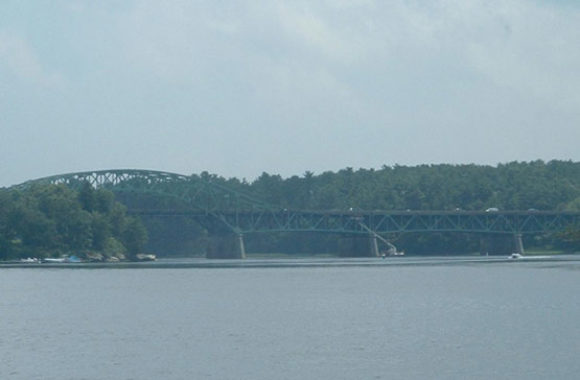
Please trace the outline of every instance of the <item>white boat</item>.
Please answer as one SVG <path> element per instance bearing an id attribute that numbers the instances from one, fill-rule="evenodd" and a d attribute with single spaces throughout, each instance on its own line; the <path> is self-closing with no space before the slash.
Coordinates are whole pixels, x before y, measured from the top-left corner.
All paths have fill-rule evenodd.
<path id="1" fill-rule="evenodd" d="M 140 253 L 142 254 L 137 254 L 136 257 L 137 261 L 156 261 L 156 256 L 153 254 L 148 254 Z"/>
<path id="2" fill-rule="evenodd" d="M 39 263 L 39 259 L 37 258 L 31 258 L 30 257 L 26 258 L 20 259 L 20 262 L 23 263 Z"/>
<path id="3" fill-rule="evenodd" d="M 43 261 L 41 262 L 46 263 L 62 263 L 66 262 L 66 259 L 64 258 L 45 258 L 41 260 Z"/>
<path id="4" fill-rule="evenodd" d="M 521 254 L 517 253 L 513 253 L 508 257 L 511 259 L 521 259 L 523 256 Z"/>

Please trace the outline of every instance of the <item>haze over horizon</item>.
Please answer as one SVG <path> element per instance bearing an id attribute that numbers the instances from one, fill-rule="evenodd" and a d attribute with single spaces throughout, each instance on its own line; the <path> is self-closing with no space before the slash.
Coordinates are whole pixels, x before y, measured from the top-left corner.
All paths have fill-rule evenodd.
<path id="1" fill-rule="evenodd" d="M 437 0 L 428 2 L 395 0 L 247 1 L 230 2 L 129 0 L 92 2 L 81 0 L 30 1 L 4 0 L 0 8 L 0 188 L 40 177 L 78 171 L 123 168 L 150 169 L 189 174 L 207 171 L 221 176 L 254 179 L 264 172 L 286 176 L 354 168 L 446 163 L 494 165 L 512 161 L 580 160 L 580 2 L 539 0 L 482 1 Z"/>

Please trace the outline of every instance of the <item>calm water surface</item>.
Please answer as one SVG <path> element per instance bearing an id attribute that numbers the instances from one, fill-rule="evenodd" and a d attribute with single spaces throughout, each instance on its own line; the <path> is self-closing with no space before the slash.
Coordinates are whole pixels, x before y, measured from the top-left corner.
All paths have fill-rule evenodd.
<path id="1" fill-rule="evenodd" d="M 90 266 L 22 268 L 0 267 L 0 379 L 253 379 L 576 379 L 580 370 L 580 261 L 573 257 L 562 260 L 523 260 L 518 262 L 452 259 L 298 260 L 219 262 L 202 260 L 162 262 L 151 265 L 96 268 Z"/>

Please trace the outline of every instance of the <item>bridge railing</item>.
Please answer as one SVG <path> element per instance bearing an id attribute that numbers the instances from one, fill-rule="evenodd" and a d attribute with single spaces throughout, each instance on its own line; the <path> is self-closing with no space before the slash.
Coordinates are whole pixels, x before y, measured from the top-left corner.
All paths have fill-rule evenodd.
<path id="1" fill-rule="evenodd" d="M 343 233 L 368 233 L 366 227 L 380 234 L 415 232 L 456 232 L 510 234 L 522 233 L 527 234 L 550 233 L 563 231 L 567 228 L 580 225 L 580 213 L 572 212 L 541 212 L 511 211 L 492 213 L 471 211 L 467 212 L 439 211 L 374 211 L 370 212 L 286 210 L 276 210 L 233 211 L 223 210 L 219 212 L 219 217 L 229 225 L 236 227 L 238 231 L 246 233 L 259 232 L 309 231 Z M 134 210 L 139 214 L 152 216 L 189 215 L 193 217 L 204 217 L 202 213 L 165 210 Z"/>

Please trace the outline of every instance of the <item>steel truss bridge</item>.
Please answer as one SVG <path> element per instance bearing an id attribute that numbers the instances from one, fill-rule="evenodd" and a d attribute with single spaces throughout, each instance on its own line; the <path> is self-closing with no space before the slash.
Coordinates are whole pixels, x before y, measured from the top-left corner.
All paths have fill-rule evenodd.
<path id="1" fill-rule="evenodd" d="M 268 204 L 252 196 L 227 186 L 212 176 L 189 176 L 159 171 L 122 169 L 81 172 L 58 175 L 28 181 L 14 187 L 22 189 L 39 184 L 61 184 L 78 189 L 88 183 L 96 188 L 106 188 L 128 199 L 134 196 L 145 195 L 166 199 L 166 207 L 153 209 L 134 208 L 128 201 L 129 212 L 136 215 L 163 217 L 187 215 L 209 226 L 218 224 L 236 234 L 267 232 L 319 232 L 368 235 L 370 230 L 377 235 L 414 232 L 455 232 L 501 234 L 535 234 L 560 232 L 571 226 L 580 225 L 580 212 L 539 211 L 499 211 L 495 212 L 473 211 L 403 211 L 381 210 L 366 211 L 358 210 L 289 210 Z M 177 201 L 181 207 L 175 207 Z"/>

